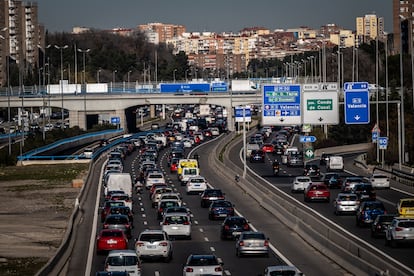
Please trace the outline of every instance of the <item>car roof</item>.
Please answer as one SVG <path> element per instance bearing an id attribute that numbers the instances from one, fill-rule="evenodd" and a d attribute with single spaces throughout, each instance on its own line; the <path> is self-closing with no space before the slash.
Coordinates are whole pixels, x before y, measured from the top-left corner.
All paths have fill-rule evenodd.
<path id="1" fill-rule="evenodd" d="M 133 250 L 112 250 L 108 253 L 108 257 L 124 255 L 125 256 L 137 256 L 136 252 Z"/>

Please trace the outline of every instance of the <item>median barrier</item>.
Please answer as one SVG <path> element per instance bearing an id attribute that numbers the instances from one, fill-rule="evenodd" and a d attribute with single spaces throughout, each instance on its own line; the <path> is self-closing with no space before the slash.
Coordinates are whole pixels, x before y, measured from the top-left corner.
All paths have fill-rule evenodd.
<path id="1" fill-rule="evenodd" d="M 289 195 L 278 189 L 252 172 L 248 172 L 244 178 L 240 176 L 240 180 L 235 184 L 244 192 L 248 194 L 260 204 L 263 208 L 267 210 L 320 252 L 337 264 L 355 275 L 379 275 L 383 274 L 392 275 L 408 275 L 412 273 L 411 269 L 402 265 L 387 255 L 333 223 L 317 213 L 312 209 L 303 204 L 298 204 L 297 200 Z M 229 148 L 236 145 L 237 139 L 233 139 L 235 135 L 228 135 L 220 144 L 219 142 L 213 151 L 215 155 L 208 158 L 218 172 L 220 172 L 230 184 L 234 182 L 234 174 L 242 175 L 244 171 L 231 161 L 229 157 Z M 220 161 L 219 155 L 223 153 L 223 147 L 225 147 L 223 161 Z M 343 147 L 337 148 L 337 152 L 343 152 L 347 149 Z M 360 150 L 364 149 L 368 145 L 362 145 Z"/>

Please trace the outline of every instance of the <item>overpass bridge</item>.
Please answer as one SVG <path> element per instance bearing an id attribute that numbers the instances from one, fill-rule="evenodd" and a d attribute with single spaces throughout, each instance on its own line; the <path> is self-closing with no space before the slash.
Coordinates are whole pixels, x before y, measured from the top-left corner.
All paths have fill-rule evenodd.
<path id="1" fill-rule="evenodd" d="M 230 91 L 226 92 L 196 93 L 91 93 L 67 94 L 37 95 L 33 96 L 3 95 L 0 98 L 0 108 L 22 108 L 26 110 L 37 111 L 47 107 L 61 110 L 63 109 L 69 111 L 69 127 L 78 126 L 86 130 L 89 118 L 105 118 L 108 120 L 113 117 L 120 117 L 120 128 L 129 129 L 136 124 L 137 118 L 136 109 L 140 106 L 147 105 L 151 106 L 151 116 L 155 116 L 155 105 L 198 104 L 212 104 L 225 107 L 229 111 L 227 117 L 229 130 L 234 130 L 234 125 L 232 115 L 232 108 L 236 106 L 251 104 L 260 104 L 262 99 L 261 91 Z"/>

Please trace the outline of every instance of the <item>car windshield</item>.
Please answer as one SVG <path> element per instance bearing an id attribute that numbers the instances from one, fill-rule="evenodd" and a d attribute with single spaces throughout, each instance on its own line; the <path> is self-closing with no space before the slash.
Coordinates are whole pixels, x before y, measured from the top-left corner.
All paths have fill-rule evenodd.
<path id="1" fill-rule="evenodd" d="M 229 218 L 226 220 L 226 224 L 235 225 L 241 225 L 246 223 L 246 220 L 243 218 Z"/>
<path id="2" fill-rule="evenodd" d="M 203 266 L 218 265 L 218 262 L 216 258 L 214 257 L 206 256 L 202 256 L 204 257 L 195 257 L 191 258 L 188 264 L 190 266 Z"/>
<path id="3" fill-rule="evenodd" d="M 208 190 L 207 192 L 206 190 L 206 195 L 211 196 L 221 196 L 222 194 L 223 193 L 219 190 Z"/>
<path id="4" fill-rule="evenodd" d="M 296 272 L 292 270 L 283 270 L 279 271 L 273 271 L 268 274 L 271 276 L 295 276 L 296 274 Z"/>
<path id="5" fill-rule="evenodd" d="M 338 199 L 342 201 L 355 201 L 357 200 L 357 196 L 355 195 L 342 195 L 338 196 Z"/>
<path id="6" fill-rule="evenodd" d="M 106 220 L 106 223 L 109 224 L 127 224 L 129 222 L 127 217 L 125 216 L 108 216 Z"/>
<path id="7" fill-rule="evenodd" d="M 232 207 L 232 204 L 230 202 L 226 201 L 216 201 L 213 203 L 213 207 Z"/>
<path id="8" fill-rule="evenodd" d="M 161 202 L 160 206 L 161 208 L 165 208 L 177 206 L 179 205 L 178 202 L 174 201 L 164 201 L 166 202 Z"/>
<path id="9" fill-rule="evenodd" d="M 364 207 L 367 207 L 364 209 L 369 210 L 383 210 L 384 208 L 384 206 L 380 203 L 376 203 L 372 204 L 368 204 Z"/>
<path id="10" fill-rule="evenodd" d="M 188 217 L 186 216 L 169 216 L 165 218 L 165 221 L 171 224 L 182 224 L 188 222 Z"/>
<path id="11" fill-rule="evenodd" d="M 204 183 L 204 179 L 200 178 L 193 178 L 195 179 L 191 179 L 190 182 L 195 183 Z"/>
<path id="12" fill-rule="evenodd" d="M 264 234 L 262 233 L 246 233 L 248 234 L 243 234 L 242 239 L 246 240 L 247 239 L 255 239 L 264 240 L 266 239 Z"/>
<path id="13" fill-rule="evenodd" d="M 310 182 L 310 179 L 308 178 L 297 178 L 297 181 L 300 182 Z"/>
<path id="14" fill-rule="evenodd" d="M 108 257 L 108 259 L 107 263 L 111 266 L 133 266 L 137 264 L 138 262 L 138 258 L 135 256 L 116 256 L 112 257 Z"/>
<path id="15" fill-rule="evenodd" d="M 404 200 L 406 201 L 402 201 L 401 206 L 402 207 L 406 208 L 413 207 L 414 207 L 414 200 Z"/>
<path id="16" fill-rule="evenodd" d="M 398 227 L 407 228 L 414 228 L 414 221 L 402 221 L 398 223 Z"/>

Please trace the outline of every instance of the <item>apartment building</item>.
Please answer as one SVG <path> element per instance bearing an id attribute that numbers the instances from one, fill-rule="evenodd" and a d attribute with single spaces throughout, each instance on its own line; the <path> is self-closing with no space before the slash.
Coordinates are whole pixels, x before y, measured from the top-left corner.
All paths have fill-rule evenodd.
<path id="1" fill-rule="evenodd" d="M 375 14 L 368 14 L 364 16 L 356 18 L 356 38 L 358 39 L 358 43 L 367 43 L 372 40 L 380 39 L 380 40 L 384 38 L 384 18 L 379 17 Z"/>
<path id="2" fill-rule="evenodd" d="M 393 32 L 394 36 L 393 47 L 393 53 L 397 54 L 401 52 L 401 48 L 404 53 L 411 53 L 413 45 L 414 39 L 414 27 L 413 29 L 414 19 L 413 15 L 414 13 L 414 0 L 393 0 Z"/>
<path id="3" fill-rule="evenodd" d="M 23 74 L 29 70 L 40 67 L 39 60 L 39 52 L 44 49 L 45 41 L 45 35 L 44 27 L 39 24 L 38 19 L 38 7 L 36 2 L 24 2 L 17 0 L 2 0 L 0 3 L 0 50 L 0 82 L 2 86 L 7 85 L 7 67 L 12 63 L 16 63 Z"/>
<path id="4" fill-rule="evenodd" d="M 145 33 L 149 39 L 150 42 L 155 44 L 164 43 L 169 39 L 180 36 L 182 33 L 186 32 L 186 28 L 183 25 L 166 24 L 155 22 L 157 23 L 150 23 L 143 25 L 139 25 L 137 29 Z"/>

